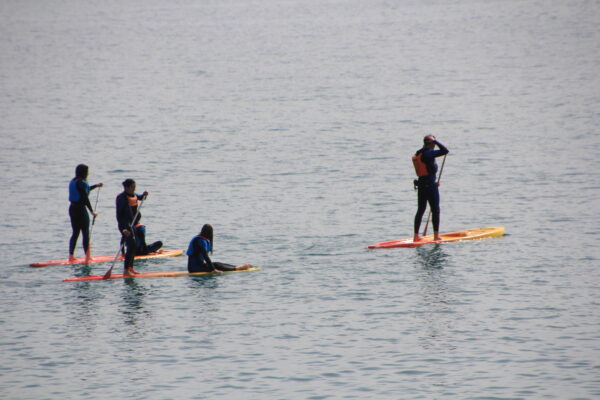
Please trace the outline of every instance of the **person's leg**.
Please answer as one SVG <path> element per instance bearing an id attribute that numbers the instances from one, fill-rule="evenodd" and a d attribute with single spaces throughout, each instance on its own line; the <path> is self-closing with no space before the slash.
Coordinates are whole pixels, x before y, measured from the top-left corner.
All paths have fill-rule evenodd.
<path id="1" fill-rule="evenodd" d="M 125 255 L 124 264 L 124 275 L 132 275 L 137 273 L 133 267 L 133 263 L 136 253 L 136 243 L 134 235 L 129 235 L 125 240 L 126 251 Z"/>
<path id="2" fill-rule="evenodd" d="M 86 260 L 90 260 L 89 259 L 91 255 L 90 252 L 90 248 L 89 225 L 89 217 L 88 212 L 84 210 L 81 217 L 82 223 L 81 222 L 82 241 L 83 247 Z"/>
<path id="3" fill-rule="evenodd" d="M 75 206 L 71 205 L 69 209 L 69 213 L 72 230 L 72 234 L 69 243 L 69 258 L 72 259 L 74 258 L 74 253 L 76 245 L 81 229 L 81 223 L 79 214 Z"/>
<path id="4" fill-rule="evenodd" d="M 229 264 L 218 262 L 213 262 L 213 266 L 217 269 L 221 271 L 234 271 L 236 270 L 236 266 Z"/>
<path id="5" fill-rule="evenodd" d="M 221 271 L 232 271 L 249 269 L 252 266 L 249 264 L 245 264 L 240 266 L 236 266 L 231 264 L 227 264 L 218 262 L 213 262 L 213 266 L 217 269 Z"/>
<path id="6" fill-rule="evenodd" d="M 148 253 L 153 253 L 158 251 L 163 245 L 164 244 L 160 241 L 157 241 L 147 246 L 147 249 Z"/>
<path id="7" fill-rule="evenodd" d="M 419 241 L 420 239 L 419 232 L 422 219 L 424 213 L 425 213 L 427 202 L 427 187 L 423 184 L 419 184 L 418 191 L 418 208 L 414 220 L 414 236 L 413 241 Z"/>
<path id="8" fill-rule="evenodd" d="M 434 233 L 434 240 L 441 240 L 439 233 L 440 219 L 440 200 L 439 191 L 437 187 L 432 188 L 428 201 L 432 212 L 432 221 Z"/>

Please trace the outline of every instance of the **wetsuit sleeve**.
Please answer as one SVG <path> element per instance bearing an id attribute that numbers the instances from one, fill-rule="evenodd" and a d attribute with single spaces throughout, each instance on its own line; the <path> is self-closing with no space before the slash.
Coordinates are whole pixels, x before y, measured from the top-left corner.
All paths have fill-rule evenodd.
<path id="1" fill-rule="evenodd" d="M 440 149 L 434 152 L 434 157 L 437 157 L 448 154 L 449 152 L 449 150 L 442 144 L 436 140 L 435 142 L 439 148 Z"/>
<path id="2" fill-rule="evenodd" d="M 93 190 L 99 186 L 100 185 L 95 184 L 95 185 L 90 186 L 90 191 Z"/>
<path id="3" fill-rule="evenodd" d="M 93 209 L 89 200 L 88 194 L 85 186 L 83 182 L 79 181 L 78 183 L 77 181 L 77 191 L 78 191 L 80 195 L 81 203 L 86 207 L 93 213 Z"/>

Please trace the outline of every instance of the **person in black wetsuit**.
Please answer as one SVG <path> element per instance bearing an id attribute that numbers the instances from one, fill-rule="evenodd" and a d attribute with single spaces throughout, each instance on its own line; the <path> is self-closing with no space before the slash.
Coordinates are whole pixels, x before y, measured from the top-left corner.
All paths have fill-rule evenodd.
<path id="1" fill-rule="evenodd" d="M 418 208 L 414 220 L 414 242 L 421 240 L 419 233 L 420 225 L 428 202 L 432 213 L 432 219 L 434 234 L 434 240 L 440 240 L 439 230 L 440 218 L 440 199 L 438 185 L 436 181 L 436 175 L 438 168 L 435 158 L 448 154 L 449 150 L 443 145 L 432 135 L 428 135 L 424 137 L 424 144 L 422 148 L 418 150 L 413 158 L 413 160 L 418 177 L 417 185 L 418 193 Z M 437 145 L 438 150 L 434 150 Z"/>
<path id="2" fill-rule="evenodd" d="M 125 190 L 116 197 L 116 215 L 118 224 L 118 228 L 126 248 L 124 264 L 124 276 L 132 276 L 137 273 L 133 268 L 133 263 L 137 248 L 135 229 L 135 221 L 142 217 L 138 211 L 139 201 L 147 198 L 148 192 L 146 191 L 141 195 L 135 193 L 136 183 L 133 179 L 127 179 L 121 183 Z"/>
<path id="3" fill-rule="evenodd" d="M 207 253 L 212 253 L 213 247 L 213 227 L 206 223 L 202 228 L 200 234 L 196 236 L 190 241 L 187 252 L 188 258 L 188 272 L 192 273 L 199 272 L 217 272 L 241 270 L 247 269 L 251 267 L 249 264 L 238 266 L 217 262 L 213 262 Z"/>
<path id="4" fill-rule="evenodd" d="M 91 186 L 87 183 L 87 179 L 89 170 L 88 165 L 82 164 L 76 166 L 75 177 L 69 182 L 69 202 L 70 200 L 69 214 L 71 223 L 72 233 L 69 244 L 69 260 L 75 260 L 74 253 L 77 241 L 80 233 L 82 234 L 84 251 L 87 261 L 91 257 L 90 253 L 89 232 L 89 216 L 87 210 L 89 210 L 95 218 L 97 214 L 93 209 L 90 203 L 88 195 L 90 191 L 103 186 L 103 184 L 99 183 Z"/>
<path id="5" fill-rule="evenodd" d="M 158 251 L 163 245 L 162 241 L 156 241 L 147 246 L 146 239 L 146 226 L 141 224 L 140 221 L 141 217 L 139 215 L 134 226 L 134 231 L 136 239 L 136 255 L 146 255 Z"/>

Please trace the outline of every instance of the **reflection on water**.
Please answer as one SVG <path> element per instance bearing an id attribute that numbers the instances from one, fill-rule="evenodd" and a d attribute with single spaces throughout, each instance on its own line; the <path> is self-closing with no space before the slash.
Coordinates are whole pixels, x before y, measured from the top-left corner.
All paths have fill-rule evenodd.
<path id="1" fill-rule="evenodd" d="M 434 244 L 431 246 L 422 246 L 416 248 L 417 261 L 423 268 L 430 269 L 442 269 L 448 257 L 447 253 L 444 252 L 442 246 L 439 244 Z"/>
<path id="2" fill-rule="evenodd" d="M 79 282 L 69 287 L 74 296 L 72 305 L 70 307 L 71 312 L 69 314 L 71 322 L 71 326 L 70 330 L 75 332 L 79 335 L 88 337 L 93 333 L 97 325 L 97 317 L 99 303 L 102 297 L 93 282 Z M 89 275 L 89 271 L 86 273 Z M 85 276 L 83 274 L 79 276 Z"/>
<path id="3" fill-rule="evenodd" d="M 192 289 L 199 289 L 204 288 L 211 289 L 215 289 L 219 286 L 217 276 L 218 278 L 218 274 L 213 274 L 211 275 L 191 276 L 189 280 L 189 287 Z"/>
<path id="4" fill-rule="evenodd" d="M 144 306 L 144 299 L 147 291 L 145 287 L 140 284 L 137 279 L 125 279 L 123 289 L 123 301 L 119 309 L 123 316 L 124 325 L 132 327 L 135 331 L 134 333 L 139 333 L 138 330 L 140 323 L 152 316 L 150 309 Z"/>
<path id="5" fill-rule="evenodd" d="M 73 276 L 80 277 L 86 276 L 90 276 L 92 271 L 91 265 L 89 264 L 78 264 L 80 265 L 76 265 L 72 266 Z"/>
<path id="6" fill-rule="evenodd" d="M 421 303 L 417 310 L 422 325 L 421 330 L 420 341 L 424 348 L 432 348 L 447 342 L 446 336 L 451 328 L 451 324 L 455 317 L 453 315 L 455 311 L 452 306 L 451 291 L 448 286 L 448 273 L 444 268 L 448 263 L 449 256 L 438 243 L 431 246 L 424 246 L 416 249 L 416 264 L 422 271 L 418 274 L 420 286 Z"/>

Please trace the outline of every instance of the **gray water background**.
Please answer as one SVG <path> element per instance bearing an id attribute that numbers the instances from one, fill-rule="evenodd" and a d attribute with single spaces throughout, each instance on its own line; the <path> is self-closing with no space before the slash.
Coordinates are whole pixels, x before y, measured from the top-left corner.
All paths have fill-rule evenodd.
<path id="1" fill-rule="evenodd" d="M 342 399 L 600 399 L 599 271 L 600 124 L 600 2 L 588 0 L 275 1 L 271 0 L 171 1 L 5 1 L 0 2 L 0 249 L 3 255 L 0 271 L 0 397 L 8 399 Z M 79 267 L 28 268 L 29 262 L 67 257 L 69 235 L 67 185 L 81 161 L 90 166 L 89 183 L 103 182 L 92 239 L 94 254 L 113 254 L 119 246 L 113 204 L 122 180 L 130 177 L 151 194 L 142 209 L 150 240 L 163 240 L 166 248 L 184 248 L 205 222 L 216 227 L 214 260 L 259 265 L 262 271 L 208 277 L 77 283 L 62 283 L 67 276 L 105 273 L 108 264 Z M 410 156 L 430 132 L 450 148 L 442 179 L 442 232 L 497 224 L 506 227 L 505 238 L 410 249 L 368 251 L 364 245 L 411 235 L 416 200 Z M 139 271 L 185 270 L 185 257 L 137 263 Z"/>

